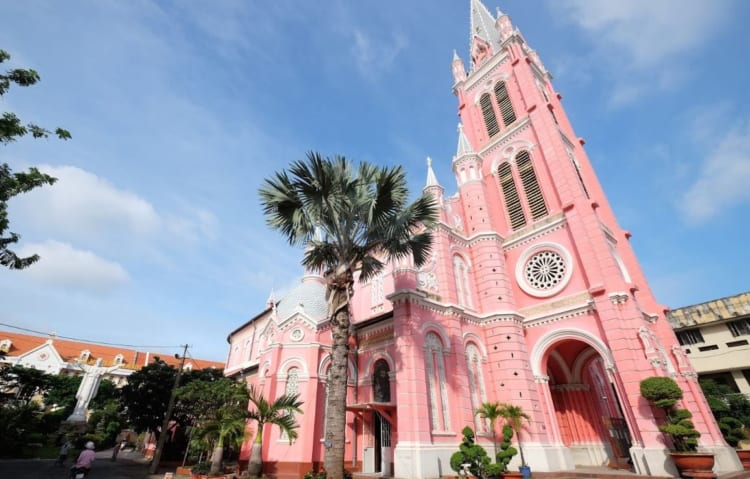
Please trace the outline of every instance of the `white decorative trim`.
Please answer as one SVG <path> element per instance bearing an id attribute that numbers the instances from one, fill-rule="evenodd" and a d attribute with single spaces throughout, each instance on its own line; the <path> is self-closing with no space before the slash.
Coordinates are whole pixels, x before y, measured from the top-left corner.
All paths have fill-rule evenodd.
<path id="1" fill-rule="evenodd" d="M 289 336 L 291 340 L 297 342 L 301 341 L 304 337 L 304 332 L 301 328 L 297 328 L 293 330 L 292 330 Z"/>
<path id="2" fill-rule="evenodd" d="M 529 243 L 545 235 L 563 228 L 568 224 L 563 213 L 548 217 L 516 232 L 506 238 L 502 248 L 507 251 Z"/>
<path id="3" fill-rule="evenodd" d="M 620 305 L 624 304 L 628 301 L 629 297 L 628 293 L 622 292 L 614 292 L 608 295 L 608 296 L 610 300 L 613 305 Z"/>
<path id="4" fill-rule="evenodd" d="M 545 298 L 556 295 L 566 287 L 572 277 L 573 267 L 573 262 L 570 254 L 561 244 L 550 242 L 539 243 L 527 249 L 519 258 L 516 264 L 515 272 L 516 280 L 523 291 L 532 296 Z M 527 282 L 526 276 L 524 274 L 527 262 L 537 254 L 544 251 L 551 251 L 559 255 L 564 260 L 565 269 L 563 276 L 556 285 L 546 290 L 542 290 L 535 288 Z"/>

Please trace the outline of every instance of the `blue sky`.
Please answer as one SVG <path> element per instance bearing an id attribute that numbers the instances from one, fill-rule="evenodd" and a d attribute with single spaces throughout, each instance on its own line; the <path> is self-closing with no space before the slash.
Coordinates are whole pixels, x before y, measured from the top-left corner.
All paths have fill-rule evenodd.
<path id="1" fill-rule="evenodd" d="M 71 142 L 24 140 L 0 149 L 1 160 L 16 169 L 38 164 L 61 180 L 53 187 L 37 190 L 11 202 L 11 229 L 23 235 L 20 252 L 39 252 L 43 261 L 23 272 L 0 271 L 0 322 L 71 336 L 139 345 L 191 344 L 193 357 L 224 360 L 227 334 L 260 311 L 273 287 L 278 293 L 294 285 L 300 274 L 300 254 L 264 225 L 256 192 L 261 180 L 311 150 L 407 168 L 412 190 L 421 190 L 425 179 L 425 157 L 431 156 L 438 178 L 451 195 L 456 187 L 449 165 L 456 148 L 456 107 L 450 65 L 453 50 L 468 58 L 468 0 L 399 1 L 176 1 L 36 0 L 32 2 L 4 2 L 0 25 L 0 47 L 12 54 L 11 66 L 37 68 L 43 81 L 30 89 L 11 89 L 0 106 L 47 127 L 65 126 L 73 135 Z M 554 84 L 578 135 L 586 139 L 588 153 L 622 226 L 633 233 L 632 242 L 658 300 L 673 308 L 749 290 L 748 207 L 750 203 L 750 118 L 747 99 L 750 2 L 735 0 L 506 0 L 485 5 L 506 11 L 555 77 Z"/>

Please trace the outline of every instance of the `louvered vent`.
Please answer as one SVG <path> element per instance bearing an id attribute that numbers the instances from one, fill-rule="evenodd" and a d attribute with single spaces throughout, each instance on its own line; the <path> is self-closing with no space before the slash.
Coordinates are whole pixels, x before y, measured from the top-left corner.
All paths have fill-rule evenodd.
<path id="1" fill-rule="evenodd" d="M 526 225 L 526 218 L 520 200 L 509 163 L 503 163 L 498 169 L 499 179 L 505 200 L 506 206 L 510 220 L 512 229 L 515 230 Z"/>
<path id="2" fill-rule="evenodd" d="M 498 82 L 495 86 L 495 94 L 497 102 L 499 106 L 503 122 L 506 127 L 515 122 L 516 116 L 504 82 Z"/>
<path id="3" fill-rule="evenodd" d="M 495 136 L 499 131 L 499 127 L 495 113 L 492 105 L 491 98 L 489 94 L 483 94 L 480 99 L 480 104 L 481 108 L 488 134 L 491 137 Z"/>
<path id="4" fill-rule="evenodd" d="M 516 156 L 516 162 L 528 203 L 532 218 L 535 220 L 545 216 L 548 214 L 545 202 L 530 159 L 529 153 L 525 151 L 521 151 Z"/>

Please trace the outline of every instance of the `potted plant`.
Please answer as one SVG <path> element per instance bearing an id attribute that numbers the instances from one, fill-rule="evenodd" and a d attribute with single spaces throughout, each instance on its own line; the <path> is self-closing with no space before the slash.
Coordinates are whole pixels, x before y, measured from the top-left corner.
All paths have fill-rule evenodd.
<path id="1" fill-rule="evenodd" d="M 518 452 L 511 444 L 511 440 L 513 436 L 513 428 L 507 424 L 502 427 L 502 440 L 500 444 L 500 450 L 496 455 L 497 464 L 501 467 L 501 476 L 505 478 L 522 477 L 522 472 L 508 471 L 508 465 L 512 459 Z"/>
<path id="2" fill-rule="evenodd" d="M 520 406 L 516 406 L 509 404 L 502 404 L 500 410 L 500 416 L 504 418 L 515 434 L 518 440 L 519 451 L 521 460 L 521 465 L 519 468 L 523 478 L 526 479 L 531 476 L 531 472 L 530 468 L 526 462 L 522 447 L 520 431 L 521 431 L 523 424 L 523 420 L 530 421 L 530 416 L 524 412 Z"/>
<path id="3" fill-rule="evenodd" d="M 196 465 L 192 466 L 190 470 L 192 479 L 202 479 L 206 478 L 210 470 L 211 466 L 211 462 L 205 461 L 207 462 L 200 462 Z"/>
<path id="4" fill-rule="evenodd" d="M 467 426 L 462 431 L 463 436 L 462 441 L 459 446 L 459 450 L 452 455 L 450 459 L 450 467 L 461 477 L 465 477 L 467 471 L 474 476 L 483 479 L 486 477 L 487 467 L 491 465 L 491 461 L 483 447 L 475 442 L 474 430 Z"/>
<path id="5" fill-rule="evenodd" d="M 640 386 L 641 396 L 648 400 L 652 405 L 664 411 L 663 424 L 659 425 L 659 430 L 671 438 L 673 450 L 670 455 L 675 465 L 683 477 L 691 474 L 695 471 L 700 471 L 704 474 L 711 474 L 714 462 L 714 453 L 701 453 L 697 452 L 699 434 L 691 420 L 692 415 L 687 409 L 680 409 L 676 407 L 677 402 L 683 398 L 683 391 L 671 377 L 651 377 L 641 381 Z"/>

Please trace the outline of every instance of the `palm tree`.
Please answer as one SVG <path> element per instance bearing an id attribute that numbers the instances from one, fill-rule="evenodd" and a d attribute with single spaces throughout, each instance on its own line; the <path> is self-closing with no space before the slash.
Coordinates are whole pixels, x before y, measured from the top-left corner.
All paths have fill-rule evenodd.
<path id="1" fill-rule="evenodd" d="M 220 472 L 224 449 L 225 444 L 233 442 L 240 444 L 244 441 L 248 414 L 246 412 L 233 407 L 220 408 L 213 416 L 200 425 L 197 433 L 200 439 L 204 441 L 210 441 L 214 446 L 211 457 L 211 463 L 210 474 L 216 474 Z"/>
<path id="2" fill-rule="evenodd" d="M 252 385 L 249 390 L 250 403 L 254 408 L 249 411 L 248 417 L 257 423 L 257 428 L 252 447 L 248 470 L 250 474 L 259 477 L 261 476 L 263 464 L 262 459 L 262 447 L 263 429 L 266 424 L 276 425 L 288 436 L 290 444 L 298 437 L 297 429 L 300 425 L 296 423 L 293 413 L 303 413 L 300 407 L 303 403 L 299 399 L 299 394 L 281 396 L 271 403 L 263 396 L 261 391 Z"/>
<path id="3" fill-rule="evenodd" d="M 494 454 L 495 462 L 497 462 L 497 446 L 495 426 L 497 418 L 501 416 L 501 405 L 497 402 L 484 402 L 475 410 L 474 414 L 480 416 L 481 418 L 489 420 L 490 432 L 493 442 Z"/>
<path id="4" fill-rule="evenodd" d="M 520 406 L 516 406 L 506 403 L 502 403 L 500 409 L 500 416 L 504 418 L 510 425 L 513 429 L 515 434 L 518 439 L 519 450 L 521 459 L 521 465 L 526 467 L 526 464 L 522 448 L 520 431 L 521 431 L 523 420 L 530 421 L 530 416 L 526 414 Z"/>
<path id="5" fill-rule="evenodd" d="M 355 272 L 359 272 L 360 281 L 366 281 L 382 270 L 386 262 L 412 256 L 417 267 L 424 264 L 428 258 L 432 242 L 430 228 L 437 218 L 437 207 L 433 197 L 423 194 L 410 205 L 404 170 L 400 167 L 378 167 L 362 162 L 357 169 L 345 157 L 323 158 L 319 153 L 309 152 L 306 161 L 295 161 L 287 171 L 278 172 L 261 187 L 260 194 L 267 223 L 284 234 L 291 245 L 307 247 L 302 264 L 309 269 L 324 272 L 327 283 L 326 296 L 332 335 L 332 353 L 330 371 L 330 387 L 327 404 L 325 437 L 331 441 L 331 447 L 326 449 L 324 465 L 330 479 L 343 479 L 347 378 L 350 319 L 349 306 L 353 290 Z"/>

